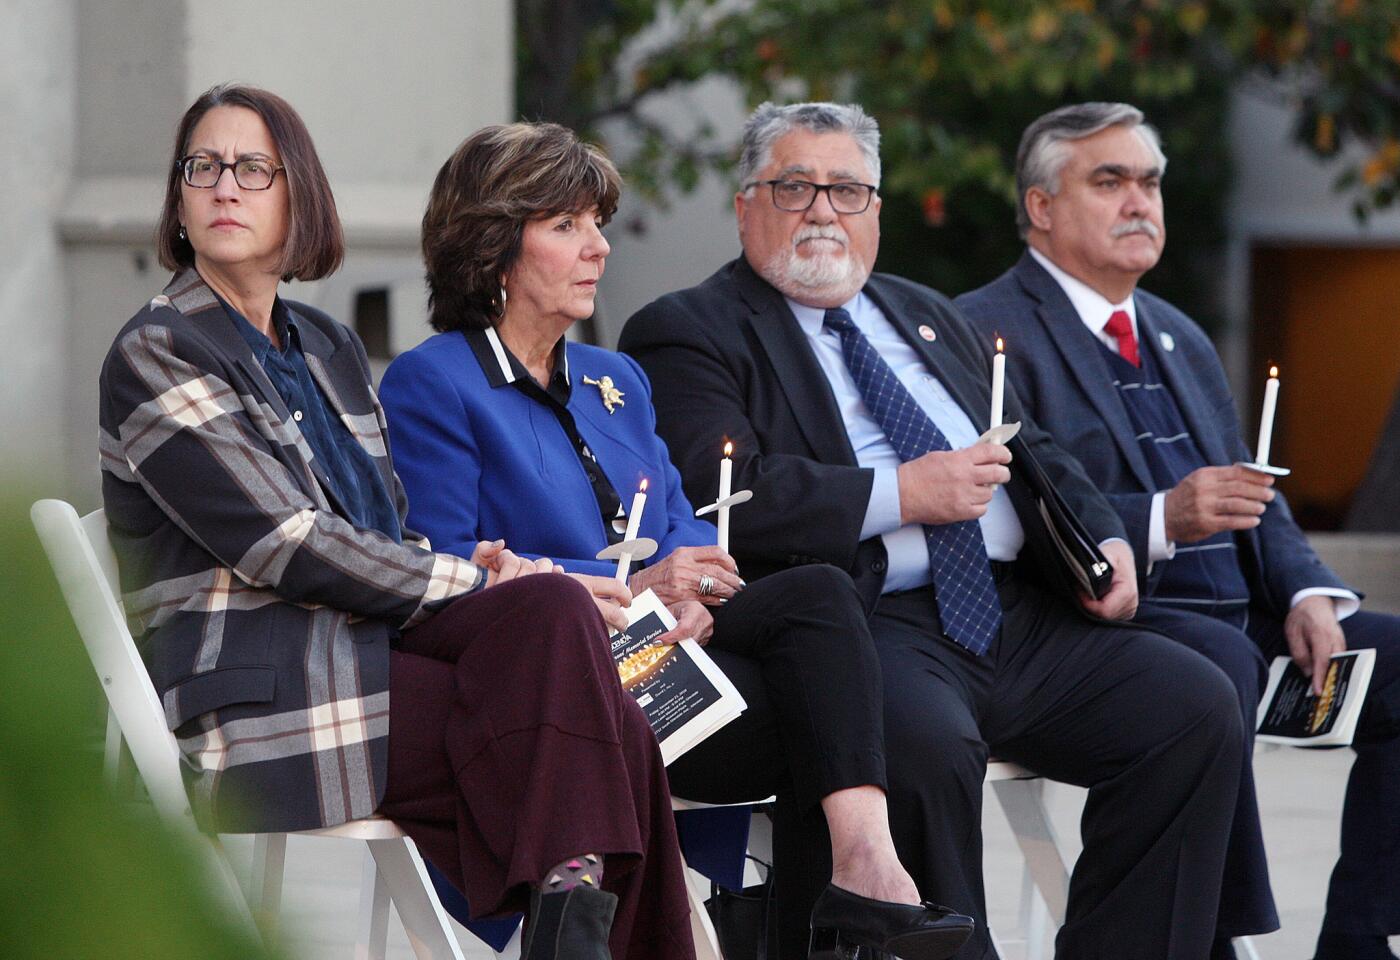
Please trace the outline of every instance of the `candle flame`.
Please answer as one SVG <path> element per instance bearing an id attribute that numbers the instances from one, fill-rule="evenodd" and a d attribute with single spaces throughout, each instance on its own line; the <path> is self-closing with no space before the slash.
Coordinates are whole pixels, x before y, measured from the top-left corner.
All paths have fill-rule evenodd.
<path id="1" fill-rule="evenodd" d="M 640 491 L 645 492 L 648 487 L 648 479 L 643 478 L 640 484 Z"/>
<path id="2" fill-rule="evenodd" d="M 1277 378 L 1279 374 L 1279 368 L 1276 366 L 1271 366 L 1269 372 L 1269 378 Z"/>
<path id="3" fill-rule="evenodd" d="M 723 455 L 727 458 L 731 456 L 733 448 L 732 442 L 727 441 L 724 446 L 723 451 Z"/>
<path id="4" fill-rule="evenodd" d="M 998 353 L 1004 352 L 1004 343 L 1002 337 L 997 337 L 996 342 L 996 349 Z"/>

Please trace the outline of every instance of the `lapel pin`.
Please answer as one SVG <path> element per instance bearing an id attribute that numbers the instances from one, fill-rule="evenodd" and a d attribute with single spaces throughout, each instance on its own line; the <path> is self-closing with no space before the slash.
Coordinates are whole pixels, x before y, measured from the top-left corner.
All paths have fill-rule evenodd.
<path id="1" fill-rule="evenodd" d="M 932 327 L 925 324 L 919 326 L 918 331 L 919 335 L 927 342 L 933 342 L 936 338 L 936 334 Z"/>
<path id="2" fill-rule="evenodd" d="M 1169 352 L 1174 351 L 1175 343 L 1173 336 L 1169 333 L 1164 331 L 1159 333 L 1159 341 L 1164 350 Z"/>
<path id="3" fill-rule="evenodd" d="M 609 414 L 614 414 L 615 407 L 626 406 L 623 400 L 624 392 L 616 387 L 611 377 L 606 375 L 596 380 L 585 375 L 582 379 L 583 384 L 598 386 L 601 401 Z"/>

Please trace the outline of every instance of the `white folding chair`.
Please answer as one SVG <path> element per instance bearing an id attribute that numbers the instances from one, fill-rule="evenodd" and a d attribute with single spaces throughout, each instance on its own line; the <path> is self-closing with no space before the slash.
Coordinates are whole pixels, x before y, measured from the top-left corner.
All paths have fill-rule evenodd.
<path id="1" fill-rule="evenodd" d="M 287 833 L 255 834 L 252 879 L 246 902 L 219 840 L 198 831 L 181 777 L 179 748 L 166 723 L 163 709 L 130 634 L 120 604 L 116 559 L 109 542 L 104 511 L 98 510 L 80 519 L 71 504 L 47 498 L 34 504 L 30 515 L 105 693 L 110 710 L 105 765 L 109 776 L 117 774 L 123 738 L 156 812 L 203 853 L 217 891 L 229 909 L 251 921 L 247 903 L 252 903 L 266 942 L 275 941 L 279 913 Z M 416 848 L 396 825 L 382 818 L 366 818 L 327 828 L 296 832 L 297 836 L 328 837 L 365 843 L 355 960 L 381 960 L 385 956 L 389 901 L 393 901 L 414 952 L 420 960 L 464 960 L 448 918 L 438 900 Z"/>
<path id="2" fill-rule="evenodd" d="M 1007 818 L 1025 863 L 1021 884 L 1018 935 L 1012 939 L 1000 939 L 993 932 L 993 941 L 999 952 L 1009 943 L 1023 943 L 1025 960 L 1042 960 L 1047 924 L 1053 922 L 1056 928 L 1064 922 L 1069 884 L 1069 872 L 1060 849 L 1044 800 L 1044 781 L 1038 774 L 1010 762 L 993 759 L 988 762 L 985 781 L 990 784 Z"/>
<path id="3" fill-rule="evenodd" d="M 1033 772 L 1009 762 L 994 760 L 988 763 L 986 782 L 991 784 L 1009 822 L 1025 861 L 1020 898 L 1018 936 L 1008 939 L 992 938 L 999 952 L 1008 944 L 1024 944 L 1024 960 L 1042 960 L 1048 923 L 1053 922 L 1056 928 L 1064 923 L 1069 881 L 1069 868 L 1062 855 L 1044 799 L 1045 780 Z M 1242 960 L 1262 960 L 1250 937 L 1236 937 L 1234 943 Z M 1274 745 L 1260 745 L 1262 753 Z"/>

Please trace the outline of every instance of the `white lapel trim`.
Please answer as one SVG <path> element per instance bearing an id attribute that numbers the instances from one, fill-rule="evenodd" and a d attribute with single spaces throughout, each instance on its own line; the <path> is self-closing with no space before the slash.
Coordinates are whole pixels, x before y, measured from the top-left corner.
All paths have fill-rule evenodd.
<path id="1" fill-rule="evenodd" d="M 510 365 L 508 356 L 495 328 L 489 326 L 484 332 L 498 363 L 505 383 L 513 383 L 517 378 Z"/>

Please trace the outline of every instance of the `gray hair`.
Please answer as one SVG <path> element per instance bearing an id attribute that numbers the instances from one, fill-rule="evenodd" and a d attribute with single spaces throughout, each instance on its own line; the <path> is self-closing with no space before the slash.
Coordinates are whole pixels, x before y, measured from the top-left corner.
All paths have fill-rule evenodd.
<path id="1" fill-rule="evenodd" d="M 879 153 L 880 135 L 877 122 L 858 105 L 823 102 L 812 102 L 784 105 L 765 102 L 756 108 L 745 123 L 738 169 L 741 189 L 752 181 L 759 171 L 770 162 L 773 145 L 784 136 L 798 128 L 817 133 L 846 133 L 853 137 L 869 169 L 875 186 L 879 186 L 881 169 Z"/>
<path id="2" fill-rule="evenodd" d="M 1059 178 L 1069 158 L 1068 142 L 1086 138 L 1113 126 L 1122 126 L 1136 131 L 1153 154 L 1159 171 L 1164 174 L 1167 162 L 1156 130 L 1145 122 L 1142 111 L 1126 103 L 1088 102 L 1059 108 L 1042 116 L 1029 125 L 1021 137 L 1016 159 L 1017 210 L 1016 219 L 1020 235 L 1024 240 L 1031 226 L 1025 202 L 1029 188 L 1039 187 L 1054 196 L 1060 188 Z"/>

